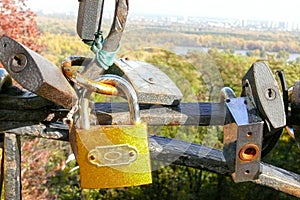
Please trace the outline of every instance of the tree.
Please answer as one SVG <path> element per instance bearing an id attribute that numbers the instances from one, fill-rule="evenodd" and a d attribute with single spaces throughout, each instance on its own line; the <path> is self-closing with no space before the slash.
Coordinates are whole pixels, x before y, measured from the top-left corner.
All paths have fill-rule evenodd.
<path id="1" fill-rule="evenodd" d="M 4 34 L 12 38 L 25 45 L 31 49 L 37 52 L 41 52 L 43 45 L 37 43 L 37 40 L 40 36 L 40 32 L 37 25 L 35 18 L 36 15 L 26 6 L 26 0 L 0 0 L 0 36 L 4 35 Z"/>
<path id="2" fill-rule="evenodd" d="M 285 61 L 289 59 L 289 52 L 288 52 L 284 50 L 281 50 L 277 53 L 276 57 L 277 59 Z"/>

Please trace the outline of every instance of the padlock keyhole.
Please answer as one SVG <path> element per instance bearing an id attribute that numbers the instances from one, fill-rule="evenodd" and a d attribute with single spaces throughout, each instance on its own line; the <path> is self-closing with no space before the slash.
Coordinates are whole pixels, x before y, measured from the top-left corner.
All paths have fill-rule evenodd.
<path id="1" fill-rule="evenodd" d="M 270 88 L 269 87 L 266 91 L 266 94 L 265 95 L 268 100 L 274 100 L 276 97 L 276 93 L 274 89 Z"/>
<path id="2" fill-rule="evenodd" d="M 11 70 L 16 73 L 19 73 L 24 70 L 27 65 L 27 57 L 23 54 L 16 54 L 15 56 L 11 58 L 9 67 L 10 67 Z"/>

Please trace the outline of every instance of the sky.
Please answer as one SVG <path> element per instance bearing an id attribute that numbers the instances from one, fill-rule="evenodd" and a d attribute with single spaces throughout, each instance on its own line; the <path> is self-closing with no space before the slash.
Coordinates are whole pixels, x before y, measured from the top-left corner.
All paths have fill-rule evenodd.
<path id="1" fill-rule="evenodd" d="M 300 21 L 300 10 L 297 1 L 293 0 L 275 1 L 277 0 L 252 0 L 250 1 L 240 0 L 169 0 L 129 0 L 129 13 L 161 14 L 172 15 L 189 16 L 234 18 L 247 19 L 256 19 L 280 21 Z M 78 0 L 27 0 L 27 4 L 32 10 L 37 11 L 41 10 L 45 12 L 55 12 L 66 13 L 70 12 L 77 13 L 78 5 L 79 5 Z M 113 12 L 114 0 L 105 0 L 105 11 L 109 11 Z"/>

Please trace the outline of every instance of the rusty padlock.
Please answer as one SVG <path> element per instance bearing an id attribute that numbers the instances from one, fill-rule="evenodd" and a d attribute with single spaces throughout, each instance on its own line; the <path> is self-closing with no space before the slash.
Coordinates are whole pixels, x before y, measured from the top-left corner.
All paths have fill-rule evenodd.
<path id="1" fill-rule="evenodd" d="M 40 96 L 66 108 L 70 108 L 74 106 L 77 100 L 77 97 L 75 91 L 65 78 L 62 73 L 60 69 L 44 57 L 18 42 L 9 37 L 4 35 L 0 39 L 0 61 L 4 67 L 14 80 L 20 84 L 24 88 Z"/>
<path id="2" fill-rule="evenodd" d="M 121 90 L 126 96 L 129 103 L 132 125 L 90 125 L 90 109 L 87 101 L 92 93 L 87 90 L 83 92 L 86 96 L 80 97 L 79 110 L 80 116 L 74 120 L 74 124 L 71 128 L 70 135 L 70 142 L 77 161 L 79 163 L 81 188 L 110 188 L 134 186 L 152 183 L 150 157 L 149 152 L 147 132 L 147 124 L 140 122 L 139 107 L 137 100 L 137 96 L 131 85 L 124 79 L 117 76 L 103 75 L 100 82 L 110 82 Z"/>

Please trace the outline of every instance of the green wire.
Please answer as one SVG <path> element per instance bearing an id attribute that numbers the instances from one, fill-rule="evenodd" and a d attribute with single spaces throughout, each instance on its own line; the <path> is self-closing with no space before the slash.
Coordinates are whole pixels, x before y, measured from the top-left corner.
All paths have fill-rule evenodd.
<path id="1" fill-rule="evenodd" d="M 91 46 L 91 50 L 95 53 L 96 59 L 99 65 L 100 65 L 106 70 L 112 65 L 119 50 L 119 46 L 115 51 L 110 52 L 106 51 L 103 50 L 103 45 L 105 41 L 103 38 L 102 32 L 101 31 L 97 33 L 95 39 L 92 43 L 87 42 L 86 44 L 90 46 Z"/>

